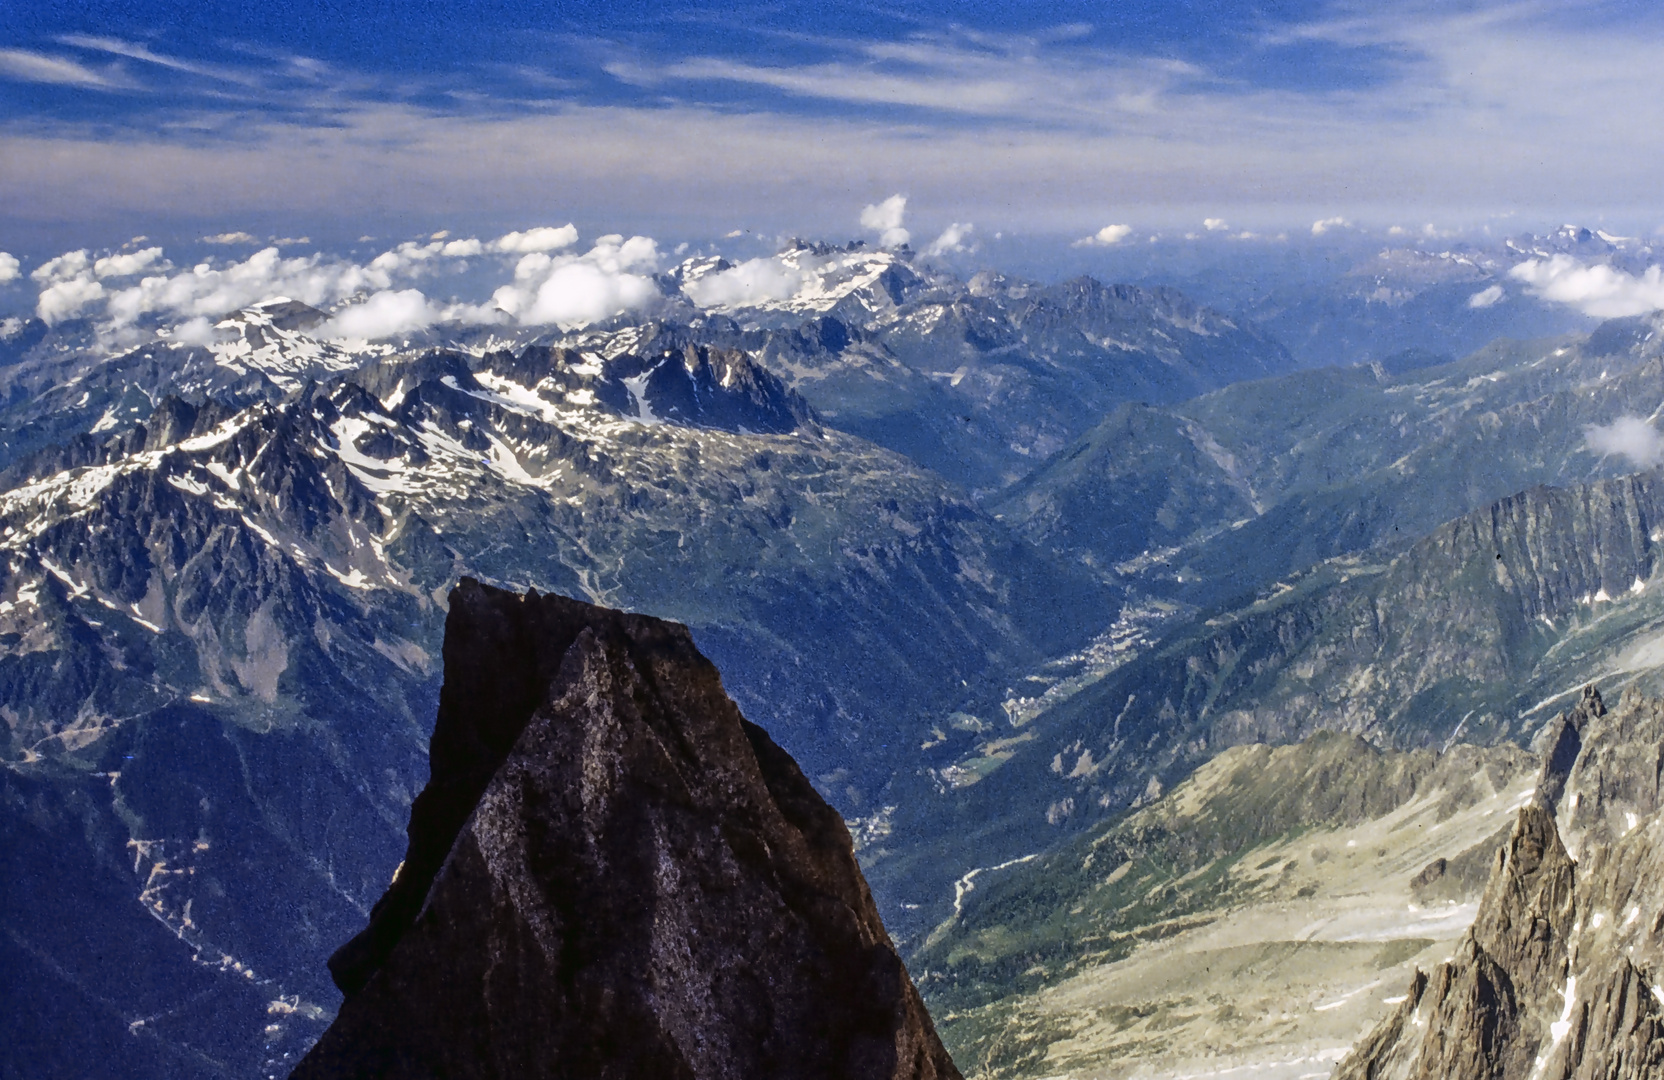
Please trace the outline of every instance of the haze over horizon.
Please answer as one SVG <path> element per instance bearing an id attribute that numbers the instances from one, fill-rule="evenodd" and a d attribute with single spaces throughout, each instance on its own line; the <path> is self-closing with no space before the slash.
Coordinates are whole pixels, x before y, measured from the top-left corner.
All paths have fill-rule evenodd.
<path id="1" fill-rule="evenodd" d="M 341 245 L 364 233 L 402 238 L 441 230 L 482 235 L 573 221 L 584 234 L 651 234 L 667 248 L 731 234 L 846 236 L 857 209 L 905 193 L 916 238 L 973 222 L 978 238 L 1125 239 L 1205 233 L 1204 220 L 1261 234 L 1306 234 L 1315 225 L 1504 234 L 1572 222 L 1647 237 L 1664 224 L 1652 194 L 1664 154 L 1643 136 L 1658 126 L 1664 17 L 1639 2 L 1408 4 L 1387 11 L 1330 0 L 1296 0 L 1255 6 L 1149 0 L 1090 15 L 1065 5 L 568 4 L 557 15 L 519 0 L 464 6 L 411 3 L 343 10 L 318 1 L 244 10 L 175 3 L 22 4 L 0 13 L 0 248 L 34 252 L 113 242 L 116 233 L 305 235 Z"/>

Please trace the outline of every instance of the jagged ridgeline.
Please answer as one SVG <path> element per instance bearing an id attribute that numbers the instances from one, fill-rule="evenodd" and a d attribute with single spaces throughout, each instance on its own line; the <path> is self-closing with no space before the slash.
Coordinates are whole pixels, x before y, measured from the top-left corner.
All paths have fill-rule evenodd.
<path id="1" fill-rule="evenodd" d="M 1171 293 L 1079 281 L 1045 287 L 988 274 L 963 283 L 889 252 L 801 245 L 779 256 L 805 283 L 790 300 L 747 307 L 704 292 L 726 264 L 696 259 L 663 276 L 660 308 L 576 333 L 443 326 L 399 345 L 349 348 L 308 336 L 324 314 L 288 301 L 225 317 L 208 347 L 161 340 L 111 356 L 87 323 L 8 325 L 0 358 L 0 713 L 8 720 L 0 796 L 0 972 L 11 1037 L 48 1071 L 82 1074 L 89 1054 L 139 1077 L 282 1074 L 326 1025 L 337 998 L 321 960 L 362 922 L 396 865 L 437 699 L 445 594 L 460 575 L 580 596 L 685 622 L 748 715 L 766 724 L 851 825 L 881 910 L 907 949 L 933 943 L 925 993 L 952 992 L 967 1011 L 993 1007 L 998 981 L 1034 991 L 1021 948 L 966 943 L 979 897 L 1040 859 L 991 870 L 1153 805 L 1227 745 L 1293 741 L 1327 725 L 1402 748 L 1526 736 L 1593 672 L 1644 680 L 1658 628 L 1654 480 L 1610 481 L 1624 466 L 1585 449 L 1583 427 L 1654 408 L 1662 340 L 1646 319 L 1612 324 L 1585 340 L 1501 344 L 1454 363 L 1410 362 L 1288 375 L 1289 355 L 1261 331 Z M 1502 758 L 1473 763 L 1466 830 L 1513 795 Z M 1428 850 L 1407 877 L 1445 857 L 1443 888 L 1459 894 L 1491 829 L 1460 850 Z M 930 934 L 961 906 L 963 930 Z M 1391 951 L 1388 969 L 1428 958 Z M 1167 851 L 1176 866 L 1204 848 Z"/>
<path id="2" fill-rule="evenodd" d="M 967 1075 L 1010 1078 L 1109 1075 L 1177 1076 L 1228 1070 L 1367 1078 L 1655 1077 L 1664 1074 L 1664 862 L 1659 746 L 1664 745 L 1664 700 L 1632 688 L 1611 709 L 1592 687 L 1546 728 L 1536 754 L 1507 745 L 1402 752 L 1381 750 L 1351 736 L 1322 733 L 1298 745 L 1233 747 L 1150 804 L 1041 855 L 963 878 L 953 911 L 910 961 L 947 1043 Z"/>
<path id="3" fill-rule="evenodd" d="M 299 1080 L 351 1077 L 513 1077 L 540 1076 L 954 1080 L 959 1077 L 888 937 L 854 858 L 848 829 L 764 730 L 744 720 L 683 626 L 552 596 L 516 595 L 465 579 L 450 596 L 444 643 L 445 678 L 430 756 L 432 778 L 412 806 L 406 856 L 365 930 L 333 956 L 330 967 L 347 998 L 336 1021 L 292 1074 Z"/>
<path id="4" fill-rule="evenodd" d="M 825 426 L 799 396 L 743 354 L 704 344 L 650 354 L 527 346 L 475 356 L 442 350 L 368 360 L 308 342 L 288 308 L 232 319 L 241 336 L 219 350 L 156 345 L 98 363 L 31 359 L 16 370 L 1 506 L 0 695 L 6 718 L 4 952 L 19 1042 L 74 1065 L 83 1046 L 127 1047 L 134 1076 L 277 1071 L 320 1030 L 336 997 L 320 961 L 368 909 L 399 857 L 398 832 L 423 778 L 445 592 L 462 572 L 610 599 L 679 617 L 720 660 L 745 708 L 789 735 L 796 755 L 851 816 L 874 810 L 925 719 L 998 694 L 1004 673 L 1067 646 L 1116 610 L 1116 592 L 1018 542 L 952 486 L 894 453 Z"/>
<path id="5" fill-rule="evenodd" d="M 45 1069 L 76 1073 L 89 1055 L 139 1076 L 278 1075 L 324 1026 L 336 997 L 319 961 L 367 911 L 399 857 L 399 830 L 423 778 L 445 592 L 463 572 L 670 614 L 690 625 L 748 711 L 771 725 L 845 814 L 882 814 L 885 787 L 918 771 L 919 730 L 961 708 L 994 716 L 1010 674 L 1077 645 L 1116 615 L 1120 590 L 1015 538 L 951 483 L 896 452 L 836 429 L 837 416 L 897 446 L 927 426 L 947 433 L 938 462 L 979 459 L 960 417 L 998 418 L 980 476 L 1010 476 L 1096 416 L 1102 381 L 1069 374 L 1082 362 L 1169 379 L 1163 399 L 1287 364 L 1275 342 L 1176 297 L 1080 282 L 1058 293 L 999 278 L 969 287 L 883 252 L 802 252 L 820 262 L 820 292 L 772 311 L 710 316 L 672 305 L 646 327 L 620 323 L 555 341 L 440 329 L 468 349 L 351 350 L 308 336 L 323 313 L 280 300 L 228 315 L 207 347 L 162 340 L 110 356 L 84 322 L 7 330 L 0 429 L 0 636 L 0 710 L 6 717 L 2 963 L 12 1040 Z M 924 344 L 927 324 L 975 300 L 984 328 L 936 354 Z"/>
<path id="6" fill-rule="evenodd" d="M 1628 692 L 1611 712 L 1591 688 L 1577 708 L 1557 721 L 1534 801 L 1520 810 L 1507 844 L 1497 852 L 1477 918 L 1450 958 L 1427 974 L 1417 969 L 1397 1007 L 1336 1070 L 1337 1080 L 1447 1077 L 1635 1080 L 1664 1075 L 1664 992 L 1657 979 L 1664 956 L 1664 815 L 1660 814 L 1659 749 L 1664 743 L 1664 700 Z"/>

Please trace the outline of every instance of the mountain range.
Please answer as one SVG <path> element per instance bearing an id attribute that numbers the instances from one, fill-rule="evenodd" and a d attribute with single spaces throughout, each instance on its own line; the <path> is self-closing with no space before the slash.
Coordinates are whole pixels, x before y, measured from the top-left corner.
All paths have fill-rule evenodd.
<path id="1" fill-rule="evenodd" d="M 439 699 L 446 596 L 460 577 L 572 596 L 684 622 L 744 713 L 770 732 L 846 822 L 878 906 L 966 1075 L 1029 1075 L 1057 1039 L 1029 1037 L 1068 977 L 1138 959 L 1130 946 L 1217 921 L 1198 896 L 1244 868 L 1228 852 L 1292 842 L 1289 833 L 1427 812 L 1461 824 L 1461 848 L 1380 845 L 1397 868 L 1442 857 L 1479 882 L 1467 856 L 1534 766 L 1522 756 L 1584 683 L 1652 689 L 1661 617 L 1654 574 L 1664 496 L 1635 459 L 1594 449 L 1588 429 L 1657 414 L 1662 358 L 1651 316 L 1544 339 L 1499 341 L 1466 355 L 1311 368 L 1262 324 L 1196 303 L 1170 288 L 953 276 L 899 252 L 798 243 L 776 257 L 797 283 L 785 296 L 745 295 L 740 265 L 695 258 L 665 274 L 653 309 L 573 331 L 443 327 L 372 346 L 317 337 L 329 314 L 280 297 L 223 316 L 212 342 L 109 343 L 92 324 L 8 323 L 0 372 L 0 700 L 7 731 L 0 782 L 4 983 L 23 1075 L 73 1074 L 95 1054 L 135 1077 L 286 1075 L 339 1007 L 323 960 L 361 927 L 395 871 Z M 1323 898 L 1385 870 L 1294 855 L 1226 892 L 1244 905 Z M 1204 830 L 1186 830 L 1182 791 L 1240 787 L 1266 756 L 1287 771 L 1286 791 L 1219 799 Z M 1119 914 L 1074 910 L 1109 843 L 1129 870 L 1108 887 Z M 1363 769 L 1364 804 L 1324 802 L 1334 770 Z M 1429 959 L 1401 944 L 1381 954 L 1388 970 Z M 998 937 L 1039 911 L 1043 928 Z"/>

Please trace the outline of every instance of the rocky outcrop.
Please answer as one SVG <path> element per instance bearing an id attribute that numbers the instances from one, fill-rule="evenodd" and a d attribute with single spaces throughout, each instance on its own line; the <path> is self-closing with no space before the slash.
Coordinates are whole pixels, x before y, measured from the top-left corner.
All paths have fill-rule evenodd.
<path id="1" fill-rule="evenodd" d="M 1503 1080 L 1635 1080 L 1664 1077 L 1664 993 L 1656 977 L 1664 952 L 1664 815 L 1658 814 L 1656 761 L 1664 702 L 1630 691 L 1612 711 L 1590 687 L 1576 708 L 1554 721 L 1535 800 L 1521 809 L 1508 844 L 1498 857 L 1475 923 L 1456 951 L 1430 978 L 1419 972 L 1400 1008 L 1361 1041 L 1335 1073 L 1337 1080 L 1431 1080 L 1440 1076 Z M 1582 838 L 1582 861 L 1574 863 L 1561 840 L 1562 829 Z"/>
<path id="2" fill-rule="evenodd" d="M 347 999 L 334 1024 L 293 1074 L 299 1080 L 334 1077 L 943 1078 L 959 1077 L 882 925 L 841 820 L 764 731 L 744 720 L 683 626 L 552 596 L 515 595 L 465 579 L 451 595 L 445 642 L 445 681 L 431 751 L 432 780 L 412 807 L 408 855 L 367 928 L 330 961 Z"/>

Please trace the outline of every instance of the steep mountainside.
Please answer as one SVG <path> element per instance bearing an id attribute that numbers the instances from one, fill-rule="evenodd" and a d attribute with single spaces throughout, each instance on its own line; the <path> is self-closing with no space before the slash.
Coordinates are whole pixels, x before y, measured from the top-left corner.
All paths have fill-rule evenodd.
<path id="1" fill-rule="evenodd" d="M 1618 475 L 1634 465 L 1590 449 L 1586 430 L 1626 415 L 1650 416 L 1659 408 L 1664 342 L 1652 320 L 1613 319 L 1585 338 L 1529 343 L 1498 342 L 1458 362 L 1397 373 L 1379 365 L 1303 372 L 1234 386 L 1164 409 L 1115 414 L 992 502 L 993 510 L 1029 537 L 1102 568 L 1114 568 L 1146 590 L 1207 607 L 1224 603 L 1322 559 L 1371 551 L 1395 552 L 1446 520 L 1528 487 Z"/>
<path id="2" fill-rule="evenodd" d="M 832 425 L 889 447 L 969 489 L 992 491 L 1018 478 L 1124 401 L 1177 402 L 1230 383 L 1286 372 L 1293 364 L 1280 344 L 1257 328 L 1196 304 L 1173 289 L 1106 285 L 1085 277 L 1047 287 L 986 272 L 966 281 L 917 265 L 895 252 L 803 247 L 778 255 L 783 270 L 797 272 L 807 261 L 826 269 L 806 276 L 799 293 L 781 302 L 717 304 L 699 312 L 673 308 L 649 326 L 585 332 L 564 341 L 580 348 L 641 350 L 695 342 L 746 349 L 806 398 Z M 695 282 L 735 272 L 727 263 L 700 264 Z M 700 296 L 682 268 L 682 289 Z"/>
<path id="3" fill-rule="evenodd" d="M 959 1077 L 880 921 L 841 820 L 767 734 L 743 719 L 684 627 L 554 597 L 507 593 L 466 579 L 450 596 L 444 643 L 445 679 L 430 757 L 433 777 L 412 805 L 408 853 L 365 930 L 331 959 L 334 975 L 348 996 L 337 1019 L 293 1074 L 296 1078 L 573 1075 L 625 1078 L 804 1077 L 933 1080 Z"/>
<path id="4" fill-rule="evenodd" d="M 1294 746 L 1243 745 L 1223 752 L 1169 792 L 1025 861 L 991 866 L 959 880 L 954 910 L 910 960 L 955 1058 L 971 1077 L 1195 1076 L 1230 1071 L 1281 1078 L 1322 1072 L 1409 978 L 1415 965 L 1435 962 L 1473 915 L 1492 855 L 1505 837 L 1508 816 L 1531 792 L 1537 760 L 1515 746 L 1384 752 L 1355 737 L 1324 732 Z"/>
<path id="5" fill-rule="evenodd" d="M 1664 926 L 1656 916 L 1664 887 L 1664 822 L 1659 813 L 1656 754 L 1664 733 L 1664 701 L 1629 692 L 1611 713 L 1593 691 L 1557 724 L 1535 801 L 1521 809 L 1507 846 L 1498 854 L 1476 920 L 1452 957 L 1428 974 L 1417 970 L 1401 1002 L 1336 1070 L 1338 1078 L 1470 1077 L 1625 1080 L 1657 1076 L 1664 1067 L 1664 991 L 1655 984 Z M 1579 852 L 1575 863 L 1561 832 Z"/>
<path id="6" fill-rule="evenodd" d="M 231 370 L 213 350 L 156 345 L 91 366 L 70 365 L 64 385 L 18 393 L 3 420 L 20 432 L 68 405 L 55 445 L 16 452 L 1 466 L 0 713 L 6 720 L 0 803 L 16 885 L 6 898 L 7 997 L 20 1002 L 14 1043 L 42 1056 L 136 1037 L 132 1076 L 274 1075 L 326 1022 L 336 994 L 321 976 L 323 956 L 365 913 L 398 859 L 397 831 L 421 782 L 446 590 L 464 572 L 651 609 L 682 619 L 724 667 L 741 705 L 782 734 L 810 775 L 851 818 L 882 814 L 887 786 L 918 771 L 919 731 L 965 702 L 997 700 L 1004 672 L 1069 646 L 1115 615 L 1114 594 L 1024 547 L 941 480 L 888 451 L 821 425 L 804 402 L 744 355 L 712 347 L 606 356 L 540 347 L 477 356 L 443 351 L 372 359 L 327 380 L 303 358 L 290 390 L 270 373 Z M 86 906 L 72 923 L 57 920 L 57 894 Z M 130 409 L 106 397 L 130 377 Z M 1060 621 L 1063 596 L 1087 599 Z"/>
<path id="7" fill-rule="evenodd" d="M 1243 607 L 1175 626 L 1052 699 L 1042 695 L 1032 713 L 1013 712 L 1019 730 L 999 732 L 1001 759 L 966 783 L 938 770 L 947 783 L 928 811 L 957 823 L 931 851 L 896 852 L 894 866 L 873 858 L 868 876 L 918 883 L 908 899 L 921 904 L 918 922 L 903 924 L 910 941 L 943 912 L 953 879 L 970 867 L 1027 855 L 1180 779 L 1225 747 L 1248 742 L 1294 742 L 1321 728 L 1360 734 L 1384 746 L 1439 746 L 1459 740 L 1528 740 L 1577 687 L 1597 676 L 1608 686 L 1657 685 L 1658 640 L 1664 637 L 1664 597 L 1656 577 L 1664 534 L 1664 489 L 1655 475 L 1646 474 L 1563 489 L 1536 488 L 1447 524 L 1387 563 L 1337 559 L 1290 578 Z M 898 828 L 915 826 L 898 810 Z"/>

